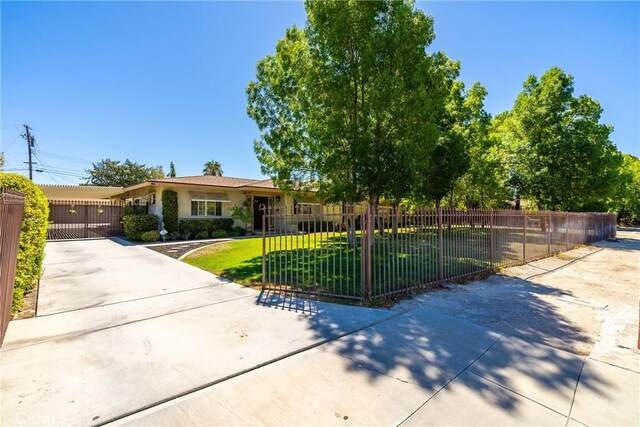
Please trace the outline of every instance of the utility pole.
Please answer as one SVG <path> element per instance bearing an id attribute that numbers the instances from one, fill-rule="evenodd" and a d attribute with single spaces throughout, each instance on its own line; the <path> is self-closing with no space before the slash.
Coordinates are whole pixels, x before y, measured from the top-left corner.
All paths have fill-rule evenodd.
<path id="1" fill-rule="evenodd" d="M 26 140 L 28 148 L 28 159 L 29 175 L 29 179 L 33 181 L 33 170 L 32 153 L 32 149 L 34 146 L 35 139 L 30 133 L 30 127 L 24 123 L 25 133 L 22 137 Z"/>

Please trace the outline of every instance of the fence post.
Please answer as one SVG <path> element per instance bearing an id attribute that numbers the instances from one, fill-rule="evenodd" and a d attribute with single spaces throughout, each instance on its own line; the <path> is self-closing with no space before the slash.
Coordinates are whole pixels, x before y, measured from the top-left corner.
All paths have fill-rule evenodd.
<path id="1" fill-rule="evenodd" d="M 368 301 L 370 297 L 371 285 L 371 278 L 370 276 L 371 272 L 370 265 L 371 267 L 370 258 L 371 254 L 370 237 L 370 226 L 371 212 L 370 205 L 367 204 L 364 214 L 361 214 L 361 264 L 360 262 L 362 296 L 365 301 Z"/>
<path id="2" fill-rule="evenodd" d="M 547 214 L 548 223 L 547 226 L 547 235 L 548 233 L 547 240 L 548 252 L 548 256 L 551 256 L 551 247 L 550 249 L 551 241 L 551 231 L 552 223 L 551 219 L 552 217 L 550 212 L 548 213 Z"/>
<path id="3" fill-rule="evenodd" d="M 266 218 L 269 213 L 270 208 L 268 206 L 264 212 L 262 218 L 262 289 L 264 290 L 266 283 L 266 222 L 267 224 Z"/>
<path id="4" fill-rule="evenodd" d="M 89 231 L 88 233 L 89 226 L 88 228 L 89 216 L 89 206 L 86 204 L 85 203 L 84 210 L 84 237 L 87 238 L 89 237 Z"/>
<path id="5" fill-rule="evenodd" d="M 568 250 L 569 248 L 569 214 L 567 211 L 565 218 L 565 245 L 566 249 L 564 250 Z"/>
<path id="6" fill-rule="evenodd" d="M 372 284 L 372 260 L 373 238 L 374 237 L 373 212 L 370 205 L 367 207 L 366 218 L 367 218 L 366 225 L 366 243 L 367 247 L 366 252 L 367 253 L 365 269 L 366 282 L 366 286 L 365 290 L 366 294 L 366 299 L 369 300 L 371 296 L 372 290 L 371 288 Z"/>
<path id="7" fill-rule="evenodd" d="M 526 211 L 525 209 L 522 210 L 523 216 L 522 214 L 523 220 L 523 245 L 522 249 L 523 257 L 523 263 L 526 263 L 526 240 L 527 236 L 526 231 L 526 224 L 527 220 Z"/>
<path id="8" fill-rule="evenodd" d="M 444 260 L 443 245 L 444 247 L 443 240 L 443 224 L 442 207 L 437 207 L 438 235 L 439 252 L 438 271 L 438 279 L 443 281 L 444 277 Z"/>
<path id="9" fill-rule="evenodd" d="M 494 265 L 494 255 L 495 251 L 494 240 L 494 211 L 492 208 L 490 211 L 490 267 L 493 271 Z"/>

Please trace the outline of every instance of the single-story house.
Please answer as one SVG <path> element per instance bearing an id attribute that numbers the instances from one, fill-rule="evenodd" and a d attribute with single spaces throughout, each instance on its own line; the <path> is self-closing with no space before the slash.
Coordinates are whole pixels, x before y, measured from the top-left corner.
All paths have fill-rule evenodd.
<path id="1" fill-rule="evenodd" d="M 320 209 L 320 204 L 311 196 L 301 196 L 297 198 L 278 189 L 270 179 L 252 179 L 205 175 L 183 177 L 154 179 L 148 180 L 122 189 L 122 193 L 118 196 L 124 201 L 131 204 L 147 204 L 149 214 L 156 214 L 162 222 L 162 191 L 171 189 L 177 193 L 179 219 L 196 218 L 230 218 L 230 207 L 243 205 L 251 208 L 253 215 L 253 220 L 249 227 L 254 231 L 261 231 L 263 222 L 264 207 L 273 207 L 305 209 L 310 213 L 316 209 Z"/>
<path id="2" fill-rule="evenodd" d="M 232 206 L 245 206 L 250 208 L 253 218 L 251 224 L 243 224 L 237 221 L 233 225 L 246 226 L 252 231 L 262 231 L 264 207 L 274 207 L 293 212 L 317 215 L 323 208 L 313 193 L 286 194 L 275 186 L 270 179 L 254 179 L 219 176 L 202 175 L 182 177 L 151 179 L 126 187 L 110 187 L 75 185 L 62 185 L 40 184 L 40 187 L 49 201 L 59 201 L 63 211 L 68 212 L 66 206 L 73 202 L 77 205 L 91 205 L 90 209 L 101 209 L 100 200 L 117 201 L 124 205 L 146 205 L 149 214 L 157 215 L 163 225 L 162 193 L 165 189 L 177 192 L 179 219 L 210 218 L 230 218 Z M 278 224 L 270 224 L 271 228 L 276 227 L 279 231 L 289 227 L 296 228 L 298 219 L 290 217 L 291 223 L 284 224 L 281 219 Z M 65 217 L 65 221 L 78 222 L 79 215 L 72 217 Z M 52 217 L 53 222 L 65 222 Z"/>

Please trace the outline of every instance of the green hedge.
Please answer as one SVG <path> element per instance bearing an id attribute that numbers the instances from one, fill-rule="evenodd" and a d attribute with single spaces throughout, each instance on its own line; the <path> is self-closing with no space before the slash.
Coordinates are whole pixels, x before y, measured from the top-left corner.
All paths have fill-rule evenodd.
<path id="1" fill-rule="evenodd" d="M 125 237 L 129 240 L 142 240 L 142 234 L 148 231 L 157 231 L 159 226 L 159 218 L 155 215 L 125 215 L 122 220 L 123 222 Z"/>
<path id="2" fill-rule="evenodd" d="M 155 242 L 159 240 L 160 240 L 160 234 L 157 230 L 153 230 L 151 231 L 147 231 L 142 233 L 141 236 L 141 240 L 145 242 Z"/>
<path id="3" fill-rule="evenodd" d="M 179 227 L 181 233 L 191 233 L 192 236 L 199 232 L 204 231 L 209 233 L 217 231 L 232 231 L 234 220 L 230 218 L 205 218 L 201 219 L 184 219 L 180 220 Z"/>
<path id="4" fill-rule="evenodd" d="M 170 190 L 164 190 L 162 193 L 162 202 L 163 218 L 164 226 L 165 230 L 170 233 L 174 232 L 178 230 L 178 203 L 177 192 Z"/>
<path id="5" fill-rule="evenodd" d="M 196 233 L 194 237 L 196 239 L 206 239 L 209 237 L 209 233 L 206 231 L 200 231 Z"/>
<path id="6" fill-rule="evenodd" d="M 0 187 L 18 191 L 25 195 L 25 206 L 19 243 L 12 307 L 14 313 L 22 308 L 24 294 L 33 288 L 37 279 L 42 275 L 42 264 L 44 257 L 44 249 L 47 233 L 49 209 L 48 202 L 40 188 L 25 177 L 21 175 L 0 172 Z"/>
<path id="7" fill-rule="evenodd" d="M 145 215 L 149 212 L 147 206 L 143 205 L 128 205 L 123 208 L 123 214 L 124 216 L 131 215 Z"/>

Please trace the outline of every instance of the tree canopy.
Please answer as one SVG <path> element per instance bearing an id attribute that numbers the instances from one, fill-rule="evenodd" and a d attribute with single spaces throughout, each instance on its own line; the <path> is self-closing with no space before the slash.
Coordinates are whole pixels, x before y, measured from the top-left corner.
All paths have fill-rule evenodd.
<path id="1" fill-rule="evenodd" d="M 171 161 L 170 163 L 169 172 L 167 175 L 167 177 L 171 178 L 175 178 L 177 175 L 176 176 L 176 171 L 174 163 Z"/>
<path id="2" fill-rule="evenodd" d="M 297 188 L 305 184 L 315 186 L 327 200 L 356 202 L 364 199 L 375 205 L 383 197 L 399 199 L 408 193 L 407 182 L 413 181 L 416 152 L 430 155 L 437 139 L 436 110 L 446 94 L 440 76 L 451 69 L 451 63 L 442 53 L 426 54 L 426 48 L 434 39 L 432 18 L 414 8 L 413 2 L 382 1 L 370 2 L 348 1 L 309 2 L 305 3 L 308 19 L 304 30 L 293 27 L 287 30 L 285 38 L 278 42 L 275 53 L 258 62 L 256 79 L 248 85 L 248 113 L 257 123 L 262 135 L 254 145 L 264 173 L 273 177 L 276 184 L 286 189 Z"/>
<path id="3" fill-rule="evenodd" d="M 621 222 L 627 224 L 640 224 L 640 159 L 630 154 L 623 154 L 623 163 L 620 169 L 620 175 L 617 181 L 618 185 L 618 189 L 611 203 L 610 208 L 618 212 L 618 217 Z"/>
<path id="4" fill-rule="evenodd" d="M 84 185 L 125 187 L 136 184 L 149 179 L 157 179 L 165 177 L 162 166 L 151 167 L 131 161 L 127 158 L 124 162 L 108 159 L 102 159 L 101 161 L 92 164 L 92 168 L 86 170 L 88 176 Z"/>
<path id="5" fill-rule="evenodd" d="M 413 1 L 365 1 L 305 1 L 307 21 L 303 29 L 291 26 L 275 47 L 275 53 L 258 61 L 255 78 L 247 85 L 248 113 L 260 129 L 260 138 L 253 143 L 263 173 L 272 177 L 276 185 L 286 190 L 317 189 L 320 197 L 329 202 L 368 202 L 376 207 L 381 200 L 395 204 L 403 202 L 470 207 L 502 207 L 524 198 L 531 207 L 580 211 L 611 209 L 614 194 L 632 194 L 632 160 L 624 160 L 610 139 L 612 127 L 601 122 L 602 106 L 587 95 L 574 96 L 573 76 L 554 66 L 539 78 L 531 75 L 526 81 L 511 110 L 493 117 L 483 108 L 488 91 L 478 82 L 467 88 L 458 80 L 460 65 L 441 52 L 426 52 L 435 37 L 432 18 L 415 9 Z"/>
<path id="6" fill-rule="evenodd" d="M 512 110 L 506 120 L 503 137 L 510 152 L 510 183 L 519 196 L 530 199 L 540 208 L 571 210 L 590 210 L 603 209 L 606 201 L 616 188 L 616 180 L 622 160 L 620 153 L 609 139 L 613 127 L 600 123 L 602 108 L 597 101 L 585 95 L 574 97 L 573 77 L 554 66 L 539 79 L 532 75 L 525 82 Z"/>
<path id="7" fill-rule="evenodd" d="M 209 161 L 204 164 L 203 174 L 206 175 L 218 176 L 222 176 L 223 172 L 220 162 L 213 160 Z"/>

